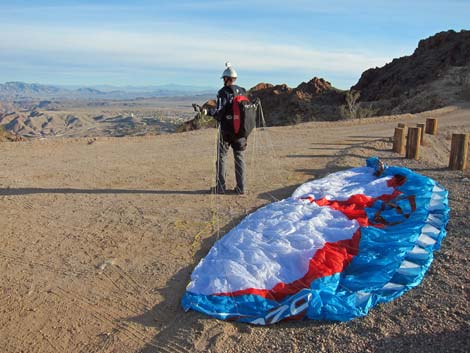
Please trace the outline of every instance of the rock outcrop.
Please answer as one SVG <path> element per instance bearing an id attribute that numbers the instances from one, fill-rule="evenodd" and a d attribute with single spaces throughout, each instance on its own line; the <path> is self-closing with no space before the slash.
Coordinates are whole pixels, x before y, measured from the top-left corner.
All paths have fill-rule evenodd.
<path id="1" fill-rule="evenodd" d="M 381 68 L 375 68 L 365 71 L 356 85 L 351 88 L 360 92 L 362 102 L 368 102 L 378 109 L 378 113 L 416 112 L 436 108 L 462 99 L 461 94 L 467 81 L 470 77 L 470 31 L 448 31 L 439 33 L 429 38 L 420 41 L 417 48 L 412 55 L 396 59 Z"/>
<path id="2" fill-rule="evenodd" d="M 341 115 L 339 107 L 344 104 L 345 92 L 335 88 L 327 81 L 321 78 L 314 77 L 313 79 L 307 82 L 303 82 L 295 88 L 291 88 L 284 84 L 273 86 L 272 84 L 260 83 L 249 90 L 250 98 L 254 99 L 258 98 L 261 100 L 267 125 L 286 125 L 305 121 L 324 120 L 336 120 L 341 119 Z"/>

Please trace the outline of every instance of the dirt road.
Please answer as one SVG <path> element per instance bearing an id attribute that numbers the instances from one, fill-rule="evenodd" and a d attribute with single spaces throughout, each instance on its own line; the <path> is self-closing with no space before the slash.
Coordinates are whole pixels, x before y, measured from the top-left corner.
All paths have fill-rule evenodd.
<path id="1" fill-rule="evenodd" d="M 148 137 L 46 140 L 0 144 L 0 352 L 7 352 L 330 352 L 414 351 L 451 352 L 469 351 L 470 289 L 468 231 L 470 227 L 469 211 L 470 185 L 467 173 L 446 171 L 451 132 L 470 132 L 470 107 L 451 107 L 429 113 L 338 123 L 312 123 L 257 131 L 250 138 L 247 155 L 249 194 L 244 199 L 234 195 L 214 196 L 208 191 L 214 180 L 216 130 Z M 298 184 L 339 169 L 363 164 L 365 158 L 377 154 L 388 163 L 411 167 L 442 182 L 449 189 L 452 212 L 448 235 L 422 285 L 393 302 L 374 309 L 368 316 L 345 323 L 303 321 L 280 324 L 265 328 L 217 321 L 194 312 L 184 313 L 179 303 L 192 270 L 217 239 L 249 213 L 266 203 L 289 196 Z M 420 161 L 408 161 L 390 152 L 390 137 L 397 122 L 422 123 L 427 115 L 439 117 L 439 136 L 427 136 Z M 233 187 L 233 172 L 231 168 L 229 181 Z"/>

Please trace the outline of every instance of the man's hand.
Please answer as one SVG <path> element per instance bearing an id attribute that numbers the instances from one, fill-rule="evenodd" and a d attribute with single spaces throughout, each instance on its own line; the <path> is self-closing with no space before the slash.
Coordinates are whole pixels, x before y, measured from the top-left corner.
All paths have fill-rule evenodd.
<path id="1" fill-rule="evenodd" d="M 198 104 L 194 103 L 193 102 L 192 106 L 194 110 L 195 111 L 199 113 L 201 112 L 201 108 Z"/>

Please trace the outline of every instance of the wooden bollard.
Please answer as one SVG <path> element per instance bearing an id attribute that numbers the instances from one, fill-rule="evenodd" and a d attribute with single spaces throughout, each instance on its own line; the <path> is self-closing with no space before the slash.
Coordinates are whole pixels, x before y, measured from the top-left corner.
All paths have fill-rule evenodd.
<path id="1" fill-rule="evenodd" d="M 463 171 L 466 167 L 467 158 L 468 152 L 469 134 L 467 132 L 463 134 L 452 134 L 451 148 L 449 162 L 449 168 L 452 170 L 461 170 Z"/>
<path id="2" fill-rule="evenodd" d="M 424 145 L 424 138 L 425 128 L 425 124 L 420 123 L 416 125 L 418 126 L 417 127 L 421 128 L 420 143 L 422 145 Z"/>
<path id="3" fill-rule="evenodd" d="M 426 121 L 426 134 L 435 135 L 437 134 L 438 124 L 438 119 L 434 118 L 427 118 Z"/>
<path id="4" fill-rule="evenodd" d="M 400 127 L 396 128 L 395 128 L 393 144 L 393 151 L 400 154 L 400 155 L 404 155 L 405 153 L 405 140 L 406 142 L 405 133 L 405 129 Z"/>
<path id="5" fill-rule="evenodd" d="M 402 128 L 404 129 L 405 141 L 407 137 L 407 125 L 404 123 L 398 123 L 397 126 L 398 128 Z"/>
<path id="6" fill-rule="evenodd" d="M 419 127 L 409 127 L 408 130 L 407 140 L 406 147 L 406 158 L 413 159 L 418 159 L 419 157 L 419 151 L 421 132 L 421 128 Z"/>

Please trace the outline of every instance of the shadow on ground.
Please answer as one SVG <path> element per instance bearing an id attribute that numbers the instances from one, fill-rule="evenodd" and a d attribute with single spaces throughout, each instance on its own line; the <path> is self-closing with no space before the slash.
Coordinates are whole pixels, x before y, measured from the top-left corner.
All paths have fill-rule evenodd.
<path id="1" fill-rule="evenodd" d="M 146 189 L 142 190 L 136 189 L 89 189 L 67 188 L 0 188 L 0 196 L 12 196 L 36 194 L 144 194 L 167 195 L 198 195 L 211 194 L 210 190 L 156 190 Z"/>
<path id="2" fill-rule="evenodd" d="M 140 352 L 148 353 L 153 352 L 158 348 L 157 352 L 187 352 L 192 351 L 194 346 L 198 341 L 204 330 L 204 324 L 206 320 L 216 324 L 218 321 L 196 312 L 192 311 L 185 313 L 181 305 L 181 300 L 185 292 L 186 287 L 189 282 L 191 274 L 194 268 L 199 262 L 209 251 L 219 237 L 229 231 L 237 223 L 244 217 L 240 216 L 202 241 L 199 250 L 194 254 L 192 263 L 181 269 L 169 279 L 164 287 L 154 289 L 164 299 L 150 310 L 138 316 L 128 318 L 125 320 L 135 322 L 145 327 L 152 327 L 156 328 L 160 331 L 153 339 L 140 349 Z"/>
<path id="3" fill-rule="evenodd" d="M 154 289 L 163 299 L 151 309 L 137 316 L 125 319 L 146 327 L 152 327 L 160 331 L 139 351 L 148 353 L 157 351 L 168 352 L 189 352 L 195 350 L 207 350 L 213 346 L 218 338 L 228 339 L 235 333 L 250 332 L 251 326 L 239 323 L 224 323 L 193 311 L 185 313 L 181 306 L 181 299 L 189 282 L 191 273 L 197 264 L 208 252 L 220 235 L 226 233 L 236 224 L 240 222 L 243 216 L 239 216 L 218 232 L 215 232 L 203 240 L 198 251 L 193 256 L 194 262 L 182 268 L 167 281 L 164 287 Z M 371 343 L 371 350 L 376 351 L 396 352 L 405 351 L 422 351 L 421 348 L 430 342 L 438 342 L 443 349 L 455 341 L 463 347 L 468 347 L 468 328 L 465 328 L 457 332 L 444 332 L 433 335 L 413 335 L 389 337 Z M 332 322 L 312 321 L 286 322 L 282 326 L 278 325 L 261 328 L 263 330 L 276 330 L 288 327 L 293 329 L 302 327 L 319 328 L 327 328 L 336 324 Z M 320 178 L 330 173 L 353 167 L 349 165 L 338 166 L 335 158 L 323 168 L 313 169 L 301 169 L 295 170 Z M 289 197 L 299 185 L 290 185 L 264 193 L 258 194 L 259 198 L 271 201 L 275 198 L 282 199 Z M 337 157 L 354 157 L 364 159 L 364 155 L 355 154 L 350 152 L 350 148 L 344 148 Z M 383 152 L 388 150 L 362 145 L 360 148 Z M 403 159 L 392 155 L 383 159 L 387 162 Z M 301 157 L 324 158 L 320 155 L 287 156 L 291 158 Z M 170 191 L 154 191 L 154 193 L 170 193 Z M 202 193 L 200 190 L 186 193 Z"/>
<path id="4" fill-rule="evenodd" d="M 273 190 L 269 192 L 265 192 L 258 195 L 258 198 L 272 202 L 290 197 L 292 194 L 300 184 L 294 184 L 296 185 L 292 185 Z"/>
<path id="5" fill-rule="evenodd" d="M 437 352 L 469 352 L 470 348 L 470 327 L 466 326 L 454 331 L 448 331 L 438 332 L 431 334 L 428 333 L 424 334 L 419 333 L 415 334 L 403 335 L 387 337 L 374 343 L 371 348 L 372 348 L 374 352 L 394 352 L 398 353 L 403 352 L 424 352 L 428 351 Z"/>

